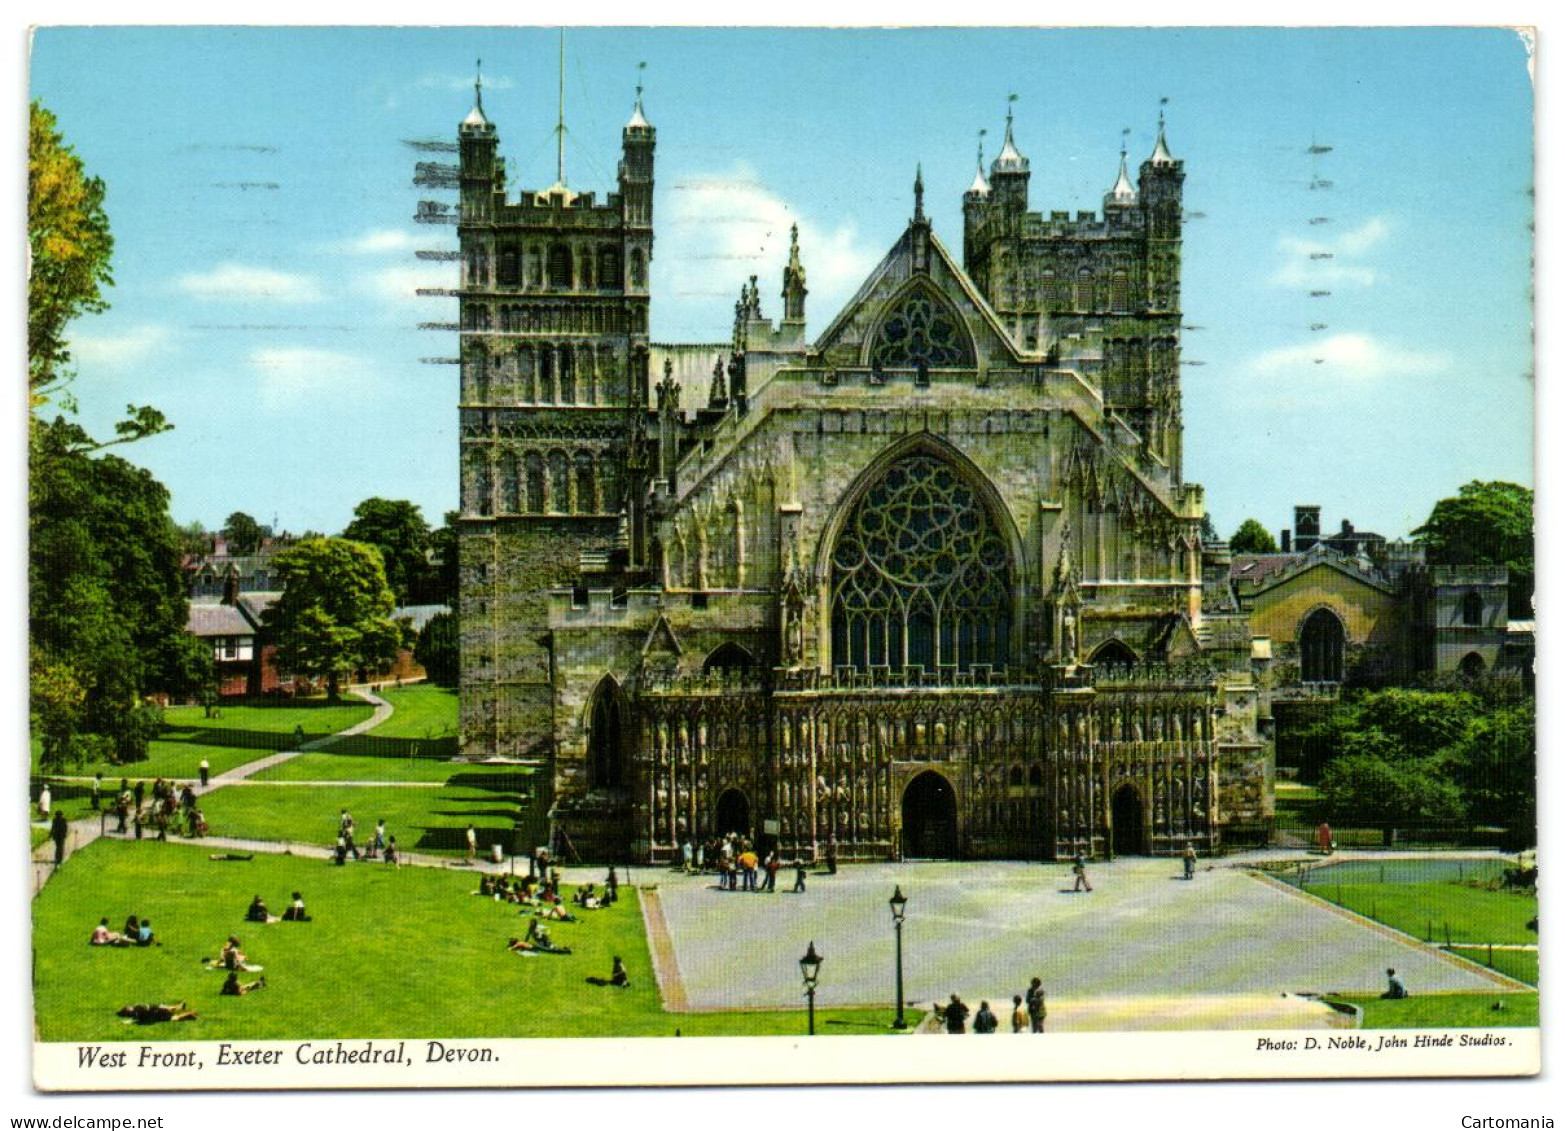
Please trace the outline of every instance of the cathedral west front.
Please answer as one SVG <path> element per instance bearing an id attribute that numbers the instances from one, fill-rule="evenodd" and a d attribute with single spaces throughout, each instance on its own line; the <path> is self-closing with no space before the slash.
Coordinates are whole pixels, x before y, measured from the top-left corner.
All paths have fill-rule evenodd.
<path id="1" fill-rule="evenodd" d="M 556 184 L 512 193 L 482 98 L 460 127 L 461 688 L 463 756 L 531 761 L 546 784 L 552 832 L 583 859 L 661 861 L 714 834 L 743 831 L 791 858 L 1014 857 L 1207 852 L 1270 814 L 1269 768 L 1256 728 L 1249 634 L 1240 617 L 1203 613 L 1202 489 L 1184 480 L 1179 366 L 1183 167 L 1162 131 L 1133 182 L 1124 158 L 1099 212 L 1031 211 L 1028 167 L 1008 118 L 1003 149 L 963 195 L 960 251 L 946 247 L 925 214 L 922 176 L 912 185 L 911 219 L 847 306 L 807 320 L 807 249 L 794 237 L 772 319 L 755 277 L 737 295 L 730 332 L 709 344 L 662 345 L 649 338 L 656 135 L 639 98 L 624 131 L 616 186 L 603 197 Z"/>

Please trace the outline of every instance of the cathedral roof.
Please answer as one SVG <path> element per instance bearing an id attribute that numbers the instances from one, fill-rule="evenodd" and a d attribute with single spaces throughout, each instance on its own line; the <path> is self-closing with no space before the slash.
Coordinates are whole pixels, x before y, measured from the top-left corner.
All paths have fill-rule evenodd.
<path id="1" fill-rule="evenodd" d="M 1137 194 L 1128 176 L 1125 151 L 1121 150 L 1118 177 L 1114 185 L 1104 198 L 1105 205 L 1134 205 L 1137 200 Z"/>

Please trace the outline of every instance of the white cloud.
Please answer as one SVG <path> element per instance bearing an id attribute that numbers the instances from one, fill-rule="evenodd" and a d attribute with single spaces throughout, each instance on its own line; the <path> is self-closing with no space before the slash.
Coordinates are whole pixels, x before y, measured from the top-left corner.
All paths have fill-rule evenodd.
<path id="1" fill-rule="evenodd" d="M 306 304 L 322 301 L 324 296 L 317 280 L 312 276 L 235 263 L 226 263 L 206 272 L 187 273 L 176 280 L 176 286 L 185 293 L 201 301 L 253 302 L 291 304 Z"/>
<path id="2" fill-rule="evenodd" d="M 72 337 L 70 347 L 74 360 L 87 371 L 110 370 L 134 366 L 171 349 L 174 337 L 170 328 L 161 324 L 145 323 L 115 333 L 103 334 L 80 334 Z"/>
<path id="3" fill-rule="evenodd" d="M 676 300 L 669 304 L 699 320 L 706 336 L 723 337 L 732 301 L 752 273 L 762 280 L 763 311 L 773 319 L 780 318 L 781 271 L 787 260 L 791 225 L 799 223 L 802 260 L 806 269 L 811 325 L 822 327 L 851 296 L 878 260 L 880 253 L 860 245 L 858 230 L 850 223 L 827 229 L 796 213 L 789 204 L 766 188 L 751 169 L 741 165 L 729 173 L 691 177 L 673 185 L 667 222 L 660 230 L 655 267 L 664 291 Z M 702 331 L 676 326 L 676 337 Z"/>
<path id="4" fill-rule="evenodd" d="M 368 369 L 362 357 L 342 352 L 305 347 L 262 347 L 252 351 L 246 361 L 259 379 L 258 399 L 263 408 L 272 411 L 286 409 L 326 394 L 340 394 L 368 391 Z"/>
<path id="5" fill-rule="evenodd" d="M 420 245 L 411 233 L 397 229 L 371 229 L 353 238 L 328 245 L 328 250 L 355 255 L 377 255 L 412 252 Z"/>
<path id="6" fill-rule="evenodd" d="M 1281 237 L 1278 244 L 1283 260 L 1271 279 L 1272 285 L 1313 289 L 1328 289 L 1338 286 L 1370 287 L 1377 281 L 1376 271 L 1361 262 L 1361 258 L 1388 239 L 1392 229 L 1384 218 L 1376 217 L 1355 228 L 1334 237 L 1301 238 L 1291 235 Z"/>
<path id="7" fill-rule="evenodd" d="M 423 310 L 432 316 L 441 313 L 441 302 L 449 304 L 452 299 L 416 294 L 420 288 L 455 288 L 459 281 L 457 264 L 433 262 L 373 270 L 358 276 L 354 283 L 355 289 L 383 305 Z M 454 317 L 455 308 L 444 311 Z"/>
<path id="8" fill-rule="evenodd" d="M 469 91 L 473 89 L 475 78 L 473 74 L 462 75 L 427 73 L 418 78 L 415 85 L 420 88 L 459 91 Z M 484 73 L 482 77 L 482 84 L 485 89 L 498 90 L 508 90 L 515 87 L 515 81 L 508 76 Z"/>
<path id="9" fill-rule="evenodd" d="M 1416 350 L 1388 342 L 1366 333 L 1340 333 L 1317 341 L 1265 351 L 1249 360 L 1246 367 L 1251 373 L 1261 376 L 1302 375 L 1324 370 L 1334 377 L 1345 377 L 1366 381 L 1387 377 L 1438 373 L 1448 369 L 1452 363 L 1450 355 L 1441 352 Z"/>

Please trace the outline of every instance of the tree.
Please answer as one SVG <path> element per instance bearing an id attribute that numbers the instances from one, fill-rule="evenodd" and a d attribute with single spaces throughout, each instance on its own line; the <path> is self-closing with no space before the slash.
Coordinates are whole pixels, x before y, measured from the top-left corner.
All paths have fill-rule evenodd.
<path id="1" fill-rule="evenodd" d="M 433 575 L 427 595 L 430 603 L 446 605 L 455 613 L 460 611 L 460 577 L 458 521 L 460 514 L 456 511 L 447 511 L 444 516 L 443 524 L 439 529 L 432 531 L 429 540 L 430 551 L 433 567 Z"/>
<path id="2" fill-rule="evenodd" d="M 1391 843 L 1394 828 L 1460 821 L 1465 814 L 1458 786 L 1442 775 L 1433 759 L 1399 759 L 1394 756 L 1394 742 L 1370 730 L 1345 753 L 1328 765 L 1321 779 L 1321 793 L 1331 820 L 1340 825 L 1363 825 L 1382 828 L 1387 846 Z"/>
<path id="3" fill-rule="evenodd" d="M 255 553 L 260 547 L 263 537 L 263 529 L 256 519 L 244 512 L 237 511 L 230 514 L 223 525 L 221 532 L 231 554 L 246 555 Z"/>
<path id="4" fill-rule="evenodd" d="M 389 500 L 376 497 L 365 500 L 355 508 L 353 520 L 344 531 L 342 537 L 378 547 L 385 565 L 386 575 L 399 605 L 423 603 L 428 591 L 431 572 L 428 560 L 430 532 L 419 507 L 405 500 Z"/>
<path id="5" fill-rule="evenodd" d="M 1524 619 L 1532 617 L 1531 601 L 1534 583 L 1533 512 L 1533 491 L 1514 483 L 1473 481 L 1460 488 L 1457 497 L 1438 500 L 1426 522 L 1412 532 L 1416 540 L 1424 544 L 1429 562 L 1440 565 L 1502 564 L 1508 567 L 1510 617 Z"/>
<path id="6" fill-rule="evenodd" d="M 414 656 L 432 682 L 449 687 L 457 685 L 459 676 L 459 625 L 456 615 L 442 612 L 429 619 L 419 633 L 414 649 Z"/>
<path id="7" fill-rule="evenodd" d="M 1523 703 L 1472 719 L 1463 735 L 1443 758 L 1448 773 L 1460 787 L 1472 817 L 1478 823 L 1507 828 L 1518 847 L 1536 842 L 1536 762 L 1535 713 L 1531 703 Z"/>
<path id="8" fill-rule="evenodd" d="M 279 662 L 293 671 L 327 679 L 330 698 L 337 699 L 342 675 L 358 668 L 374 667 L 394 659 L 402 633 L 391 617 L 395 604 L 378 549 L 353 540 L 320 538 L 301 541 L 273 559 L 273 569 L 283 586 L 283 594 L 263 617 L 275 636 Z"/>
<path id="9" fill-rule="evenodd" d="M 1229 540 L 1229 547 L 1233 554 L 1268 554 L 1278 552 L 1278 546 L 1269 530 L 1260 522 L 1253 518 L 1246 518 Z"/>
<path id="10" fill-rule="evenodd" d="M 1221 541 L 1220 535 L 1209 513 L 1203 512 L 1200 527 L 1200 538 L 1203 543 L 1209 545 L 1215 544 Z"/>
<path id="11" fill-rule="evenodd" d="M 140 711 L 141 697 L 155 690 L 185 696 L 210 679 L 210 655 L 185 632 L 187 609 L 178 533 L 168 513 L 168 492 L 151 474 L 117 457 L 91 454 L 76 447 L 81 429 L 60 419 L 51 424 L 35 423 L 32 436 L 33 475 L 29 538 L 29 623 L 32 647 L 33 713 L 44 739 L 46 758 L 70 760 L 81 748 L 74 738 L 82 732 L 111 737 L 117 758 L 138 757 L 145 751 L 146 729 L 127 719 Z"/>
<path id="12" fill-rule="evenodd" d="M 99 178 L 88 176 L 81 160 L 65 142 L 53 114 L 36 101 L 31 102 L 29 129 L 28 230 L 31 259 L 28 292 L 29 385 L 36 406 L 70 377 L 70 356 L 66 335 L 68 324 L 81 313 L 102 311 L 108 306 L 101 289 L 113 284 L 110 264 L 113 242 L 104 206 L 105 186 Z"/>

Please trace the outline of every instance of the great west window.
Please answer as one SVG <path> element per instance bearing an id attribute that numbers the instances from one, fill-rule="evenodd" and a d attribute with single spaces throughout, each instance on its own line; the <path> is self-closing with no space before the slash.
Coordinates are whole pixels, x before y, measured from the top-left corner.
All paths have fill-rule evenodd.
<path id="1" fill-rule="evenodd" d="M 972 664 L 1006 665 L 1009 656 L 1011 568 L 1009 551 L 979 494 L 946 463 L 928 454 L 913 454 L 896 461 L 862 497 L 844 523 L 832 553 L 832 664 L 865 670 L 872 666 L 968 669 Z"/>

